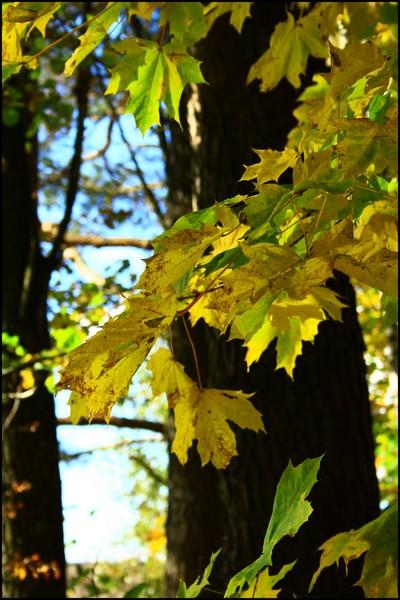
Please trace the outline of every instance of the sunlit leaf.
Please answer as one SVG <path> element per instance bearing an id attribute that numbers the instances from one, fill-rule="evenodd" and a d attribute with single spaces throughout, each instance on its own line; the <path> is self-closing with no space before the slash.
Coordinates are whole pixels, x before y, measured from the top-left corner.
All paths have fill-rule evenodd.
<path id="1" fill-rule="evenodd" d="M 167 394 L 169 405 L 174 411 L 176 432 L 172 446 L 172 450 L 183 465 L 188 461 L 188 450 L 192 446 L 193 440 L 197 438 L 197 449 L 203 466 L 210 461 L 218 469 L 226 468 L 233 457 L 237 454 L 235 435 L 227 423 L 228 419 L 242 428 L 247 428 L 257 432 L 265 430 L 259 413 L 248 400 L 251 395 L 238 391 L 222 390 L 200 387 L 185 374 L 183 366 L 174 360 L 172 356 L 165 348 L 160 348 L 149 360 L 148 367 L 152 372 L 152 387 L 154 395 L 157 396 L 164 392 Z"/>

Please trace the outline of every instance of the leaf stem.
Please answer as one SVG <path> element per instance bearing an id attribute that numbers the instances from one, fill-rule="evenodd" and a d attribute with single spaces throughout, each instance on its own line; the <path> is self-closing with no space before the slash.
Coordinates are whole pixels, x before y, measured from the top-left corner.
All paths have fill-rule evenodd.
<path id="1" fill-rule="evenodd" d="M 170 348 L 170 349 L 173 356 L 174 356 L 174 347 L 173 342 L 172 329 L 170 324 L 168 327 L 169 336 Z"/>
<path id="2" fill-rule="evenodd" d="M 38 58 L 44 54 L 49 50 L 57 45 L 73 34 L 77 31 L 88 25 L 93 21 L 110 9 L 113 6 L 111 5 L 105 8 L 101 11 L 83 23 L 77 26 L 59 38 L 54 41 L 44 48 L 43 48 L 34 55 L 30 56 L 28 60 L 21 61 L 15 64 L 21 64 L 25 65 L 33 60 Z"/>
<path id="3" fill-rule="evenodd" d="M 294 209 L 299 220 L 299 224 L 302 230 L 306 247 L 306 253 L 308 256 L 309 252 L 309 245 L 305 229 L 304 228 L 301 218 L 298 208 L 295 202 L 293 196 L 291 199 L 291 203 Z"/>
<path id="4" fill-rule="evenodd" d="M 200 389 L 203 389 L 200 372 L 197 354 L 196 351 L 193 341 L 191 337 L 189 329 L 185 319 L 184 315 L 182 315 L 182 319 L 183 323 L 193 354 L 196 371 L 198 383 Z"/>
<path id="5" fill-rule="evenodd" d="M 186 314 L 199 299 L 209 291 L 211 291 L 211 289 L 216 280 L 223 274 L 226 269 L 232 265 L 232 261 L 223 268 L 221 272 L 217 274 L 204 291 L 198 293 L 194 298 L 185 308 L 180 311 L 177 312 L 177 316 L 181 316 L 181 317 Z M 214 288 L 218 290 L 218 287 Z"/>

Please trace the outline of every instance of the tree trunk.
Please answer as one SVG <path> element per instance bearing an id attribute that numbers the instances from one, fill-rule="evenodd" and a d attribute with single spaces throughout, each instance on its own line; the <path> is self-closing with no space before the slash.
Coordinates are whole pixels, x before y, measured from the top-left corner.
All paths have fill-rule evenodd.
<path id="1" fill-rule="evenodd" d="M 36 390 L 30 397 L 20 397 L 19 375 L 15 373 L 3 379 L 3 393 L 7 401 L 3 406 L 3 598 L 65 598 L 65 566 L 62 519 L 61 488 L 58 464 L 58 448 L 53 397 L 44 386 L 45 372 L 35 372 Z M 49 346 L 46 306 L 50 271 L 41 253 L 38 239 L 39 225 L 37 214 L 37 141 L 35 136 L 27 138 L 26 133 L 33 120 L 28 108 L 33 91 L 27 77 L 17 77 L 15 81 L 23 93 L 25 108 L 21 110 L 19 122 L 12 126 L 3 126 L 3 144 L 2 262 L 3 304 L 2 323 L 4 332 L 19 336 L 20 342 L 29 353 L 39 352 Z"/>
<path id="2" fill-rule="evenodd" d="M 169 596 L 175 596 L 179 577 L 189 584 L 204 570 L 212 552 L 222 547 L 205 597 L 220 597 L 230 577 L 260 554 L 278 480 L 290 458 L 295 465 L 307 458 L 324 455 L 317 484 L 310 495 L 315 511 L 296 539 L 282 540 L 273 556 L 274 568 L 299 558 L 293 571 L 285 580 L 284 597 L 304 596 L 316 563 L 318 546 L 328 537 L 340 531 L 358 527 L 379 514 L 379 495 L 374 463 L 374 451 L 368 395 L 363 358 L 363 342 L 356 315 L 354 293 L 345 276 L 339 273 L 331 283 L 347 300 L 343 323 L 330 321 L 322 324 L 314 345 L 308 343 L 297 363 L 292 383 L 282 369 L 275 371 L 275 348 L 270 346 L 259 362 L 246 372 L 243 348 L 236 341 L 228 343 L 213 330 L 199 323 L 192 331 L 204 385 L 255 392 L 254 403 L 264 416 L 267 435 L 236 429 L 239 456 L 234 458 L 226 470 L 220 471 L 209 465 L 202 468 L 193 448 L 188 462 L 183 468 L 171 454 L 169 484 L 167 584 Z M 252 10 L 253 18 L 246 21 L 241 36 L 229 25 L 226 16 L 219 19 L 198 51 L 209 86 L 194 86 L 187 100 L 187 136 L 171 125 L 171 153 L 166 164 L 173 217 L 179 212 L 176 201 L 187 209 L 204 207 L 247 189 L 238 182 L 245 165 L 256 161 L 249 148 L 284 148 L 287 134 L 295 122 L 292 116 L 296 94 L 285 81 L 269 94 L 260 94 L 255 84 L 245 86 L 248 70 L 265 49 L 275 25 L 286 18 L 284 3 L 254 3 Z M 346 597 L 361 595 L 360 589 L 349 589 L 357 576 L 355 571 L 346 582 L 344 573 L 335 567 L 322 574 L 313 593 L 315 597 Z M 195 374 L 191 351 L 182 329 L 174 331 L 174 348 L 176 357 L 194 378 Z"/>

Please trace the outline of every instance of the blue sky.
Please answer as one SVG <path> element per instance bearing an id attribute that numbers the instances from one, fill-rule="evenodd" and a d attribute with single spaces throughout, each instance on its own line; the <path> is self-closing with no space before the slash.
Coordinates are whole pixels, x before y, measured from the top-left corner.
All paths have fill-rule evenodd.
<path id="1" fill-rule="evenodd" d="M 118 561 L 136 556 L 144 558 L 143 549 L 131 535 L 138 520 L 137 505 L 139 500 L 130 494 L 133 485 L 132 466 L 128 452 L 134 452 L 135 443 L 126 450 L 101 450 L 89 453 L 77 459 L 60 463 L 64 514 L 64 530 L 67 562 Z M 150 438 L 154 441 L 141 443 L 140 447 L 152 464 L 167 466 L 166 445 L 164 441 L 155 441 L 157 434 L 141 430 L 121 429 L 111 426 L 90 426 L 61 426 L 57 429 L 61 452 L 70 454 L 118 444 L 122 442 Z M 108 276 L 107 268 L 113 267 L 123 260 L 129 260 L 130 268 L 118 277 L 121 282 L 129 286 L 131 274 L 139 276 L 144 268 L 143 258 L 150 255 L 149 251 L 134 248 L 120 247 L 103 248 L 82 247 L 78 250 L 85 263 L 100 275 Z M 94 233 L 110 237 L 138 237 L 144 239 L 153 239 L 162 231 L 155 219 L 146 217 L 145 208 L 138 206 L 144 218 L 141 224 L 131 218 L 109 231 L 100 223 L 90 222 L 90 212 L 86 222 L 82 220 L 83 228 Z M 84 155 L 100 147 L 105 141 L 107 125 L 105 120 L 94 125 L 88 121 L 86 132 Z M 159 151 L 149 148 L 147 161 L 141 152 L 141 165 L 148 181 L 157 181 L 164 175 Z M 110 166 L 119 163 L 129 162 L 130 158 L 117 130 L 114 126 L 113 141 L 108 156 Z M 131 116 L 121 117 L 125 134 L 135 145 L 156 144 L 150 133 L 144 139 L 136 128 Z M 72 138 L 69 133 L 52 145 L 51 152 L 54 160 L 65 164 L 71 155 Z M 58 222 L 62 216 L 62 200 L 60 209 L 52 203 L 45 203 L 42 197 L 39 210 L 40 221 Z M 60 392 L 56 397 L 57 417 L 69 416 L 68 393 Z M 113 408 L 113 416 L 137 417 L 133 402 Z M 78 221 L 85 199 L 84 194 L 79 194 L 72 218 Z M 62 273 L 63 288 L 74 285 L 74 273 L 69 275 Z M 141 391 L 138 373 L 131 388 L 133 394 L 140 397 Z M 90 177 L 93 172 L 93 164 L 89 161 L 83 164 L 82 174 Z M 116 185 L 138 183 L 137 177 L 128 182 L 116 182 Z M 39 135 L 44 141 L 46 133 L 42 130 Z M 162 198 L 162 189 L 158 197 Z"/>

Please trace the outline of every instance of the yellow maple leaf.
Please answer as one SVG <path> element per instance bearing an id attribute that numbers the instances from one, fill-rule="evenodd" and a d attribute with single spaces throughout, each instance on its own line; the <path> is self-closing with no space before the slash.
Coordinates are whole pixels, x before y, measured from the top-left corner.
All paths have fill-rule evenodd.
<path id="1" fill-rule="evenodd" d="M 280 175 L 290 167 L 294 168 L 298 159 L 298 154 L 294 149 L 286 148 L 282 152 L 270 149 L 262 150 L 253 150 L 260 157 L 260 162 L 246 167 L 246 170 L 242 176 L 241 180 L 250 180 L 257 179 L 257 184 L 260 185 L 269 181 L 278 181 Z"/>
<path id="2" fill-rule="evenodd" d="M 158 293 L 168 288 L 181 279 L 189 270 L 193 268 L 204 252 L 207 247 L 219 237 L 225 231 L 214 226 L 206 225 L 200 230 L 180 230 L 165 238 L 158 238 L 156 241 L 158 249 L 157 253 L 150 258 L 145 260 L 146 264 L 146 268 L 135 288 L 139 289 L 143 289 L 147 292 Z"/>
<path id="3" fill-rule="evenodd" d="M 261 571 L 252 581 L 248 589 L 244 591 L 240 594 L 240 598 L 278 598 L 278 594 L 282 590 L 274 589 L 275 585 L 292 569 L 296 561 L 286 565 L 284 565 L 278 573 L 274 575 L 270 574 L 268 567 Z"/>
<path id="4" fill-rule="evenodd" d="M 162 297 L 134 297 L 128 301 L 128 309 L 121 315 L 111 320 L 95 335 L 69 353 L 56 389 L 68 389 L 78 393 L 73 398 L 78 405 L 77 412 L 73 412 L 73 418 L 84 410 L 79 407 L 81 396 L 84 400 L 89 418 L 97 416 L 109 419 L 112 407 L 124 393 L 136 371 L 143 362 L 162 330 L 172 322 L 177 309 L 177 302 L 174 295 Z"/>
<path id="5" fill-rule="evenodd" d="M 174 410 L 176 434 L 172 446 L 172 450 L 183 465 L 188 461 L 188 450 L 192 446 L 193 440 L 197 438 L 197 449 L 201 459 L 202 466 L 210 462 L 218 469 L 225 468 L 230 462 L 233 456 L 237 455 L 235 435 L 227 423 L 228 419 L 241 427 L 250 429 L 254 431 L 265 431 L 260 414 L 248 400 L 251 395 L 240 391 L 221 390 L 209 388 L 201 388 L 184 373 L 183 366 L 174 360 L 170 352 L 166 348 L 161 348 L 148 360 L 148 367 L 152 372 L 152 388 L 155 396 L 165 392 L 168 398 L 169 406 Z"/>
<path id="6" fill-rule="evenodd" d="M 318 330 L 319 323 L 326 318 L 316 299 L 309 294 L 304 300 L 294 300 L 290 299 L 273 302 L 266 316 L 262 325 L 250 339 L 244 345 L 248 348 L 245 359 L 248 367 L 253 363 L 258 361 L 264 351 L 275 337 L 277 338 L 277 362 L 276 369 L 283 368 L 292 379 L 297 356 L 301 354 L 303 341 L 313 342 Z"/>
<path id="7" fill-rule="evenodd" d="M 397 279 L 398 258 L 397 253 L 391 250 L 395 243 L 395 232 L 390 227 L 386 233 L 387 237 L 374 237 L 373 229 L 369 226 L 365 226 L 359 239 L 355 239 L 351 216 L 333 227 L 314 243 L 312 253 L 315 256 L 319 255 L 330 261 L 333 267 L 362 283 L 375 288 L 394 298 L 398 296 Z M 379 227 L 386 220 L 383 215 L 377 221 Z"/>

